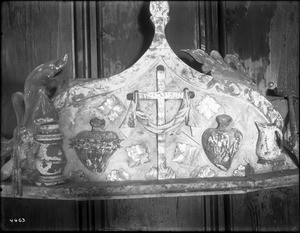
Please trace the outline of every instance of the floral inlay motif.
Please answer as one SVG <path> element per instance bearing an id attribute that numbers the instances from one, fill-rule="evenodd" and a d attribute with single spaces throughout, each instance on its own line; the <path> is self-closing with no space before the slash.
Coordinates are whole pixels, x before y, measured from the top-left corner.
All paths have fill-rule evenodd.
<path id="1" fill-rule="evenodd" d="M 110 121 L 114 121 L 125 111 L 125 107 L 119 99 L 113 95 L 112 95 L 106 99 L 99 108 L 99 109 Z"/>
<path id="2" fill-rule="evenodd" d="M 201 114 L 208 120 L 215 114 L 218 112 L 221 106 L 215 99 L 208 95 L 203 99 L 203 100 L 199 102 L 197 107 L 196 108 L 200 114 Z"/>
<path id="3" fill-rule="evenodd" d="M 241 176 L 241 177 L 245 176 L 246 172 L 245 173 L 246 170 L 244 165 L 239 165 L 236 170 L 233 171 L 233 176 Z"/>
<path id="4" fill-rule="evenodd" d="M 144 145 L 140 144 L 136 145 L 129 147 L 126 148 L 127 155 L 129 158 L 129 167 L 137 166 L 143 164 L 147 162 L 149 162 L 149 155 Z"/>

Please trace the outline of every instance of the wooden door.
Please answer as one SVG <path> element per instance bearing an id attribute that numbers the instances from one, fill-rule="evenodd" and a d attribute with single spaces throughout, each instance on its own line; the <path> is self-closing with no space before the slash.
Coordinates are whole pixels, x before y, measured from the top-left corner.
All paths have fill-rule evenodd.
<path id="1" fill-rule="evenodd" d="M 1 134 L 10 138 L 16 123 L 10 99 L 13 92 L 22 91 L 25 79 L 29 72 L 39 65 L 67 53 L 69 54 L 69 62 L 63 74 L 66 79 L 91 78 L 106 78 L 120 72 L 134 64 L 150 45 L 154 31 L 150 20 L 149 2 L 143 1 L 118 2 L 110 1 L 42 2 L 34 1 L 30 2 L 4 2 L 1 9 L 2 37 L 1 69 L 2 95 Z M 1 228 L 7 230 L 159 230 L 261 230 L 265 229 L 284 230 L 294 230 L 299 229 L 298 219 L 299 215 L 299 189 L 295 187 L 256 192 L 243 195 L 228 195 L 179 197 L 94 201 L 26 200 L 21 199 L 1 198 Z M 282 82 L 280 74 L 276 78 L 253 71 L 266 64 L 257 62 L 272 57 L 268 68 L 274 73 L 279 72 L 276 67 L 282 50 L 286 52 L 286 57 L 291 56 L 299 61 L 299 55 L 292 52 L 299 44 L 291 34 L 299 23 L 299 5 L 292 3 L 286 3 L 289 8 L 285 11 L 276 3 L 259 6 L 255 3 L 227 2 L 202 2 L 190 1 L 174 2 L 170 1 L 170 21 L 166 29 L 166 35 L 169 43 L 176 54 L 185 62 L 196 69 L 200 69 L 200 65 L 195 63 L 179 50 L 201 48 L 209 52 L 214 49 L 219 50 L 223 56 L 226 53 L 237 53 L 252 73 L 254 81 L 266 83 L 270 80 Z M 290 21 L 292 12 L 294 19 L 293 24 L 280 36 L 294 39 L 292 43 L 282 43 L 278 46 L 269 46 L 270 41 L 262 44 L 254 43 L 251 37 L 242 36 L 252 27 L 258 30 L 262 35 L 254 34 L 265 42 L 267 35 L 276 37 L 275 33 L 270 34 L 269 27 L 282 27 Z M 294 83 L 288 77 L 299 75 L 299 67 L 290 64 L 288 72 L 282 66 L 281 73 L 286 72 L 286 79 Z M 258 26 L 257 17 L 266 22 L 262 26 Z M 261 86 L 264 92 L 266 86 Z M 257 7 L 261 10 L 257 14 Z M 284 20 L 279 22 L 278 17 Z"/>

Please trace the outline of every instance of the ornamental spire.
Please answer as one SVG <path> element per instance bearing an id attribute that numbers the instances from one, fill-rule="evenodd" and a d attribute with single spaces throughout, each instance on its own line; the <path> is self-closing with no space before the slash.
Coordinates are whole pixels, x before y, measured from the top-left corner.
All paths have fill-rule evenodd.
<path id="1" fill-rule="evenodd" d="M 150 7 L 151 19 L 155 27 L 155 32 L 164 34 L 165 27 L 166 25 L 169 21 L 169 15 L 168 17 L 169 9 L 169 5 L 167 1 L 151 1 L 150 3 Z"/>
<path id="2" fill-rule="evenodd" d="M 150 48 L 157 47 L 161 47 L 161 46 L 166 44 L 165 37 L 165 28 L 167 24 L 169 21 L 169 15 L 168 17 L 169 10 L 169 6 L 168 1 L 151 1 L 150 4 L 150 10 L 151 16 L 150 18 L 154 25 L 155 29 L 155 33 L 152 45 L 151 44 Z"/>

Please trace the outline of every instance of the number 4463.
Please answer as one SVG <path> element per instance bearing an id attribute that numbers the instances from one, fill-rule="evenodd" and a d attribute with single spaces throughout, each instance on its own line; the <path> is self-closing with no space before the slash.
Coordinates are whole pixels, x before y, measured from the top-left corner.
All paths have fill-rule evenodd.
<path id="1" fill-rule="evenodd" d="M 12 223 L 14 222 L 17 223 L 21 223 L 26 222 L 25 218 L 15 218 L 8 220 Z"/>

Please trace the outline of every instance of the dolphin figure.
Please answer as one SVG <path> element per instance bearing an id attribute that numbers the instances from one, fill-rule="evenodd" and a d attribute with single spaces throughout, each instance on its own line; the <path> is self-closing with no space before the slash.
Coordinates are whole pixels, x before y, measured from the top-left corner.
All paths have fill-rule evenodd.
<path id="1" fill-rule="evenodd" d="M 6 153 L 1 153 L 1 157 L 5 156 L 6 163 L 1 167 L 1 180 L 5 180 L 12 175 L 14 164 L 13 156 L 14 146 L 20 147 L 17 160 L 21 161 L 27 158 L 32 162 L 33 158 L 30 159 L 30 150 L 33 144 L 33 136 L 36 126 L 33 119 L 34 109 L 35 108 L 39 91 L 44 91 L 50 99 L 55 93 L 60 84 L 60 82 L 56 79 L 58 74 L 66 64 L 69 56 L 66 53 L 64 56 L 46 63 L 40 65 L 31 72 L 26 79 L 24 87 L 24 93 L 20 92 L 17 92 L 12 95 L 12 101 L 17 120 L 17 126 L 14 132 L 13 138 L 8 141 L 1 137 L 1 149 Z M 19 138 L 22 138 L 16 143 L 19 145 L 14 145 L 14 139 Z M 22 133 L 20 134 L 20 129 Z M 8 157 L 8 152 L 10 152 Z M 5 160 L 1 158 L 2 161 Z"/>

